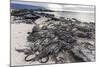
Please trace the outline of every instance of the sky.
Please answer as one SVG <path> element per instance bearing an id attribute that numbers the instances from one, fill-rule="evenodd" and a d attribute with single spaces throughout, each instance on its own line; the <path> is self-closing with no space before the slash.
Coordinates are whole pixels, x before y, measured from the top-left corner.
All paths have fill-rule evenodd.
<path id="1" fill-rule="evenodd" d="M 89 13 L 94 12 L 95 8 L 96 7 L 92 6 L 87 5 L 89 6 L 83 5 L 72 5 L 68 4 L 64 5 L 51 3 L 42 3 L 38 2 L 24 1 L 20 1 L 16 0 L 18 1 L 12 0 L 11 3 L 15 3 L 24 4 L 30 5 L 39 6 L 49 9 L 59 11 L 71 11 L 84 12 L 91 12 Z"/>

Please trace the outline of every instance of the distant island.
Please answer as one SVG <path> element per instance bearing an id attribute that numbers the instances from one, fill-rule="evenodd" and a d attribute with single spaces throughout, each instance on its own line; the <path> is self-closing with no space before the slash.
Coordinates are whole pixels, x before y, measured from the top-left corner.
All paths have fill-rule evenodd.
<path id="1" fill-rule="evenodd" d="M 40 11 L 53 12 L 55 11 L 51 10 L 50 10 L 43 7 L 30 5 L 22 4 L 11 3 L 10 7 L 12 8 L 10 9 L 18 9 L 16 10 L 21 9 L 27 9 L 25 10 L 29 9 L 27 10 L 39 11 Z"/>

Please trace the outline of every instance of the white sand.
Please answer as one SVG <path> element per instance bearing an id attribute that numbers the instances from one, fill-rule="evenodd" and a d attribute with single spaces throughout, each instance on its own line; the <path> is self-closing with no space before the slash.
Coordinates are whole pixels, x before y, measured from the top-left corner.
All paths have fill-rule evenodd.
<path id="1" fill-rule="evenodd" d="M 11 64 L 14 65 L 22 65 L 29 64 L 25 62 L 23 58 L 26 56 L 22 53 L 19 54 L 16 50 L 15 52 L 15 48 L 19 48 L 18 49 L 25 47 L 26 44 L 27 46 L 27 39 L 26 41 L 27 33 L 27 32 L 32 30 L 33 25 L 27 24 L 11 24 Z"/>

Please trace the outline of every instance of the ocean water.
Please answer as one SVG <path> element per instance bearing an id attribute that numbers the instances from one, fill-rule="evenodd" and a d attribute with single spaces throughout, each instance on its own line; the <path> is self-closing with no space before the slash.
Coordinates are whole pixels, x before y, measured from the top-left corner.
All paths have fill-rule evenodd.
<path id="1" fill-rule="evenodd" d="M 57 11 L 59 12 L 55 11 L 57 12 L 44 12 L 46 13 L 53 14 L 57 17 L 59 18 L 60 17 L 71 18 L 75 18 L 83 22 L 95 22 L 95 13 L 93 12 L 76 12 L 72 11 L 74 12 L 70 11 L 63 11 L 65 12 Z"/>

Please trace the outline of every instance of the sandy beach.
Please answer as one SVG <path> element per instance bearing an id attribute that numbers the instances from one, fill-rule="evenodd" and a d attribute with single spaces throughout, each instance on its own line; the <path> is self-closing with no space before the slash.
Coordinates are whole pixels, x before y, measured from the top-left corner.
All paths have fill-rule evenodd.
<path id="1" fill-rule="evenodd" d="M 24 61 L 23 56 L 25 56 L 25 55 L 21 53 L 20 55 L 19 53 L 15 51 L 15 48 L 22 48 L 26 46 L 27 44 L 27 40 L 26 39 L 27 35 L 27 31 L 30 31 L 31 33 L 31 30 L 33 26 L 34 25 L 22 24 L 11 24 L 11 63 L 14 65 L 23 65 L 28 64 Z"/>

